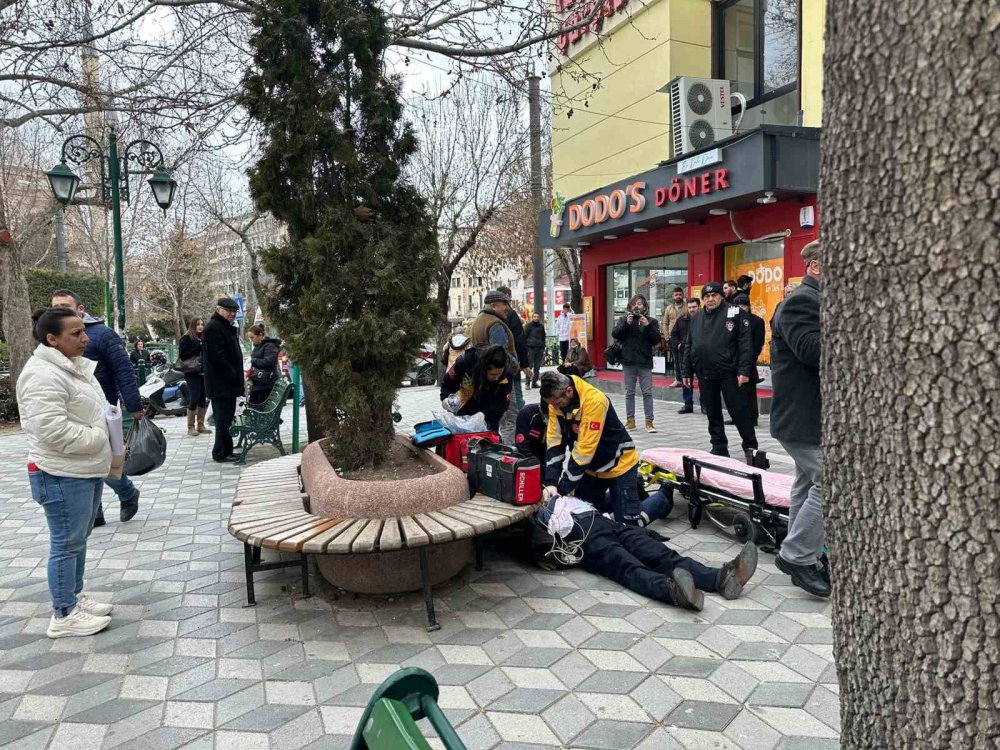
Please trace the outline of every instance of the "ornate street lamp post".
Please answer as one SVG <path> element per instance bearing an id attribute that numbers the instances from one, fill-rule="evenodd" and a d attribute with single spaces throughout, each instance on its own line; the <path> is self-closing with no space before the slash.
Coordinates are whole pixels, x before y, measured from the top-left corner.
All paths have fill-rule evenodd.
<path id="1" fill-rule="evenodd" d="M 166 212 L 173 200 L 178 185 L 165 168 L 162 152 L 154 143 L 141 139 L 129 142 L 119 157 L 117 132 L 113 129 L 109 132 L 107 153 L 97 140 L 87 135 L 75 135 L 66 139 L 62 147 L 61 162 L 46 173 L 55 198 L 65 207 L 72 202 L 80 185 L 80 179 L 67 164 L 83 165 L 95 160 L 99 163 L 100 199 L 112 208 L 112 225 L 114 250 L 117 321 L 120 334 L 125 332 L 125 301 L 123 251 L 121 223 L 121 201 L 128 203 L 130 198 L 129 177 L 133 174 L 152 174 L 148 181 L 158 205 Z"/>

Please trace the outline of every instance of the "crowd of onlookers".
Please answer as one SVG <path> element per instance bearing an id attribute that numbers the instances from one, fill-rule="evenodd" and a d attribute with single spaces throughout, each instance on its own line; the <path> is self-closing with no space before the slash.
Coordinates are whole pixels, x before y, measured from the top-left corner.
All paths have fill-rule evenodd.
<path id="1" fill-rule="evenodd" d="M 129 354 L 121 338 L 99 318 L 88 314 L 80 297 L 70 290 L 59 290 L 52 296 L 51 307 L 39 310 L 32 317 L 36 348 L 17 381 L 17 399 L 23 427 L 29 441 L 28 472 L 32 495 L 44 510 L 50 535 L 47 575 L 53 611 L 47 633 L 52 638 L 89 635 L 104 629 L 110 622 L 111 606 L 91 599 L 83 592 L 87 541 L 93 527 L 106 524 L 101 492 L 106 484 L 120 499 L 120 521 L 129 522 L 139 510 L 140 491 L 126 474 L 111 479 L 112 455 L 109 439 L 109 407 L 120 405 L 131 421 L 146 418 L 135 366 L 150 359 L 141 340 Z M 216 432 L 211 458 L 219 463 L 236 461 L 231 431 L 239 398 L 246 396 L 251 406 L 265 401 L 279 375 L 279 341 L 267 336 L 262 325 L 251 326 L 247 331 L 253 347 L 247 371 L 235 319 L 240 305 L 230 298 L 220 298 L 210 320 L 191 319 L 187 333 L 178 340 L 178 359 L 172 366 L 183 372 L 188 388 L 188 435 L 194 437 L 211 432 L 205 423 L 210 401 Z"/>

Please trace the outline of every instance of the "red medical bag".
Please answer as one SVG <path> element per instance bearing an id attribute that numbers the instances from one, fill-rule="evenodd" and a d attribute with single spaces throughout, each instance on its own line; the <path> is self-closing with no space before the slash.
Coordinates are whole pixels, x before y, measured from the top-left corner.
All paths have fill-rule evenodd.
<path id="1" fill-rule="evenodd" d="M 469 451 L 469 468 L 468 475 L 472 494 L 480 493 L 501 501 L 515 505 L 529 505 L 539 502 L 541 498 L 541 470 L 539 460 L 534 457 L 523 457 L 514 449 L 489 440 L 479 440 L 472 444 Z"/>
<path id="2" fill-rule="evenodd" d="M 436 445 L 435 450 L 439 456 L 468 474 L 469 468 L 469 444 L 471 440 L 483 438 L 496 442 L 500 442 L 500 435 L 490 432 L 478 432 L 476 433 L 454 434 L 444 442 Z"/>

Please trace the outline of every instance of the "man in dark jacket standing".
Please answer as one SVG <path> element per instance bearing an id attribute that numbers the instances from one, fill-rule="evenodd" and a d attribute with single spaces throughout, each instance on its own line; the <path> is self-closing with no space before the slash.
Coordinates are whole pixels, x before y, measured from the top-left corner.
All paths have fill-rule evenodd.
<path id="1" fill-rule="evenodd" d="M 626 412 L 626 430 L 636 428 L 635 419 L 635 385 L 638 378 L 643 401 L 647 432 L 655 433 L 652 387 L 653 348 L 660 343 L 660 330 L 657 320 L 651 316 L 646 298 L 638 293 L 629 301 L 627 313 L 619 319 L 612 332 L 612 337 L 621 343 L 621 362 L 623 370 Z"/>
<path id="2" fill-rule="evenodd" d="M 215 312 L 206 325 L 203 334 L 203 370 L 207 395 L 211 399 L 215 425 L 215 440 L 211 457 L 217 462 L 235 462 L 233 442 L 230 430 L 234 420 L 237 398 L 244 395 L 243 357 L 237 329 L 232 325 L 240 306 L 231 298 L 219 298 Z"/>
<path id="3" fill-rule="evenodd" d="M 59 290 L 52 295 L 51 306 L 73 309 L 83 319 L 88 340 L 83 356 L 97 363 L 94 375 L 100 384 L 108 402 L 113 405 L 123 404 L 123 408 L 136 420 L 143 418 L 144 412 L 135 371 L 120 337 L 99 318 L 93 317 L 86 312 L 82 299 L 72 290 Z M 140 492 L 124 472 L 120 479 L 105 479 L 105 484 L 115 492 L 120 501 L 120 521 L 125 522 L 131 520 L 137 513 Z M 95 526 L 105 526 L 105 521 L 102 504 L 95 521 Z"/>
<path id="4" fill-rule="evenodd" d="M 515 351 L 518 364 L 518 371 L 514 378 L 513 389 L 513 401 L 517 411 L 524 407 L 524 400 L 522 386 L 522 372 L 526 372 L 531 378 L 524 327 L 518 312 L 511 306 L 508 311 L 505 322 L 514 339 Z M 510 288 L 501 286 L 497 289 L 511 299 L 512 294 Z M 516 410 L 513 415 L 516 422 Z"/>
<path id="5" fill-rule="evenodd" d="M 756 367 L 766 339 L 766 324 L 763 318 L 752 313 L 750 307 L 750 300 L 747 294 L 742 292 L 735 295 L 734 302 L 747 316 L 750 322 L 751 342 L 753 365 L 751 376 L 749 382 L 742 386 L 741 390 L 744 394 L 753 425 L 756 428 L 759 417 L 759 409 L 757 387 L 760 378 Z"/>
<path id="6" fill-rule="evenodd" d="M 824 540 L 824 522 L 822 508 L 822 477 L 820 363 L 820 241 L 814 241 L 800 251 L 807 268 L 802 284 L 782 303 L 772 325 L 771 354 L 772 379 L 774 392 L 771 415 L 771 433 L 795 462 L 796 476 L 791 492 L 788 533 L 776 558 L 777 568 L 790 576 L 795 585 L 816 596 L 828 597 L 831 592 L 828 572 L 819 563 Z"/>
<path id="7" fill-rule="evenodd" d="M 528 355 L 528 366 L 530 370 L 528 388 L 537 387 L 541 369 L 544 359 L 544 353 L 546 341 L 546 332 L 538 313 L 533 313 L 531 322 L 524 328 L 525 338 Z"/>
<path id="8" fill-rule="evenodd" d="M 722 398 L 741 435 L 743 451 L 755 450 L 758 446 L 745 399 L 738 388 L 749 382 L 753 368 L 750 327 L 750 321 L 740 308 L 723 302 L 723 286 L 716 282 L 710 282 L 703 287 L 702 298 L 704 309 L 692 318 L 689 334 L 689 345 L 685 352 L 685 387 L 692 387 L 692 377 L 697 375 L 703 404 L 707 412 L 713 455 L 729 456 L 728 445 L 722 411 Z"/>
<path id="9" fill-rule="evenodd" d="M 684 380 L 683 373 L 683 363 L 686 349 L 689 345 L 689 334 L 692 318 L 700 309 L 700 300 L 696 297 L 690 297 L 686 303 L 686 312 L 675 321 L 668 343 L 672 351 L 678 359 L 682 385 Z M 677 413 L 682 414 L 693 413 L 693 388 L 690 384 L 683 387 L 682 394 L 684 406 Z"/>

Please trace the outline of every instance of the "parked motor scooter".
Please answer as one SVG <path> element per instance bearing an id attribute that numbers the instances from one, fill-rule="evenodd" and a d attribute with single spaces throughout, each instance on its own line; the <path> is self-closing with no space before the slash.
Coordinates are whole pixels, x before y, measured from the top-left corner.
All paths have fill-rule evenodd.
<path id="1" fill-rule="evenodd" d="M 147 415 L 151 418 L 158 414 L 163 414 L 169 416 L 181 416 L 186 414 L 190 401 L 188 389 L 183 373 L 174 369 L 169 369 L 161 375 L 154 373 L 147 377 L 146 382 L 138 389 Z"/>

